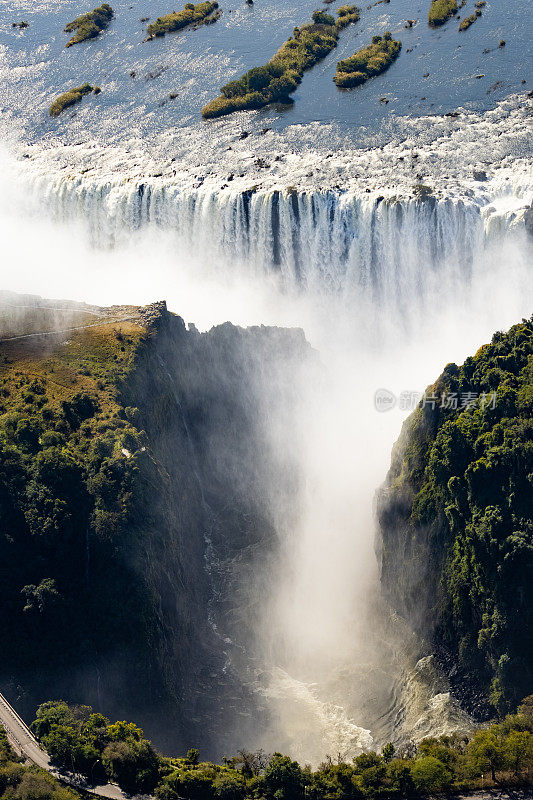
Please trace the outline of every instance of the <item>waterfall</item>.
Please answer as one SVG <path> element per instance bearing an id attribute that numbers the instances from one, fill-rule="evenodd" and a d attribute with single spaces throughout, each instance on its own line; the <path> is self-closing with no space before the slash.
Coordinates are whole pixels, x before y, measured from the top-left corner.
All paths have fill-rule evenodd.
<path id="1" fill-rule="evenodd" d="M 378 414 L 372 401 L 379 386 L 400 393 L 426 387 L 449 359 L 462 360 L 496 331 L 528 312 L 531 278 L 525 243 L 524 211 L 531 200 L 529 183 L 521 185 L 523 170 L 512 165 L 499 178 L 442 189 L 412 191 L 413 185 L 393 188 L 342 188 L 253 186 L 249 177 L 222 187 L 213 180 L 194 185 L 160 176 L 127 177 L 125 173 L 95 176 L 55 169 L 23 178 L 24 203 L 33 197 L 37 210 L 27 226 L 9 218 L 6 241 L 15 242 L 13 286 L 25 268 L 33 281 L 44 280 L 51 294 L 135 303 L 134 289 L 147 300 L 167 296 L 174 309 L 205 328 L 218 321 L 302 326 L 310 343 L 319 350 L 325 373 L 289 377 L 298 398 L 297 424 L 289 424 L 275 403 L 259 417 L 265 440 L 287 464 L 294 457 L 302 478 L 291 516 L 276 507 L 276 476 L 269 476 L 268 494 L 280 550 L 267 582 L 257 581 L 258 620 L 251 644 L 218 625 L 216 591 L 208 608 L 209 622 L 220 643 L 221 681 L 230 681 L 237 672 L 245 691 L 269 711 L 269 725 L 258 725 L 257 746 L 286 750 L 317 762 L 330 750 L 355 755 L 363 748 L 412 733 L 403 716 L 406 704 L 420 712 L 413 725 L 445 724 L 457 714 L 444 689 L 434 709 L 432 695 L 412 679 L 419 706 L 403 696 L 404 670 L 419 656 L 417 641 L 404 648 L 404 631 L 380 609 L 372 544 L 372 497 L 386 470 L 402 416 Z M 216 524 L 203 492 L 202 478 L 176 387 L 164 362 L 159 365 L 170 380 L 208 527 L 204 532 L 207 570 L 215 585 L 217 565 L 209 527 Z M 379 342 L 376 321 L 388 324 Z"/>
<path id="2" fill-rule="evenodd" d="M 298 192 L 294 190 L 240 191 L 183 188 L 159 180 L 134 182 L 122 181 L 99 183 L 80 177 L 39 180 L 33 187 L 55 219 L 66 222 L 82 218 L 87 222 L 92 243 L 103 247 L 118 244 L 133 232 L 149 227 L 173 232 L 185 250 L 203 262 L 246 263 L 250 272 L 275 274 L 285 289 L 320 291 L 367 300 L 372 304 L 401 312 L 406 305 L 422 301 L 437 289 L 457 290 L 469 282 L 476 262 L 496 238 L 520 232 L 526 202 L 510 193 L 507 199 L 514 199 L 514 207 L 500 201 L 498 210 L 486 190 L 478 196 L 459 198 L 429 196 L 422 198 L 331 190 Z"/>

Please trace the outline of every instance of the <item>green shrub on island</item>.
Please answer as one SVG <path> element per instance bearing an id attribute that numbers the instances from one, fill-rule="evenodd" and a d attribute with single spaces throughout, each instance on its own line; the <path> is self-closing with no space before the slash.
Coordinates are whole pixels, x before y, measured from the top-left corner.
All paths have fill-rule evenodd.
<path id="1" fill-rule="evenodd" d="M 318 25 L 326 25 L 333 26 L 335 25 L 335 21 L 334 17 L 323 10 L 317 10 L 313 12 L 312 17 L 313 22 Z"/>
<path id="2" fill-rule="evenodd" d="M 477 19 L 483 13 L 477 8 L 475 13 L 469 16 L 464 18 L 461 22 L 459 27 L 459 31 L 463 31 L 468 29 Z"/>
<path id="3" fill-rule="evenodd" d="M 191 25 L 200 24 L 212 24 L 219 18 L 221 13 L 218 9 L 218 2 L 203 2 L 196 5 L 192 3 L 187 3 L 182 11 L 178 12 L 173 12 L 167 15 L 160 17 L 153 23 L 148 26 L 147 31 L 148 35 L 147 40 L 163 36 L 167 33 L 177 31 Z"/>
<path id="4" fill-rule="evenodd" d="M 203 118 L 212 118 L 229 114 L 235 111 L 260 108 L 277 101 L 286 103 L 293 102 L 290 97 L 301 81 L 304 72 L 312 67 L 336 47 L 340 29 L 359 19 L 358 9 L 354 6 L 346 6 L 339 10 L 339 21 L 335 22 L 332 16 L 321 10 L 313 12 L 311 23 L 294 29 L 293 34 L 281 47 L 265 66 L 252 68 L 239 79 L 230 82 L 221 87 L 221 96 L 208 103 L 202 110 Z"/>
<path id="5" fill-rule="evenodd" d="M 97 36 L 109 25 L 114 13 L 112 8 L 109 4 L 105 3 L 99 7 L 90 12 L 80 16 L 70 23 L 66 25 L 64 31 L 69 33 L 75 31 L 77 31 L 67 43 L 65 47 L 69 47 L 75 44 Z"/>
<path id="6" fill-rule="evenodd" d="M 350 760 L 328 758 L 314 771 L 278 751 L 269 756 L 262 751 L 252 752 L 242 749 L 237 756 L 223 759 L 223 764 L 201 761 L 198 748 L 189 749 L 184 757 L 165 757 L 159 754 L 134 723 L 124 721 L 113 723 L 89 706 L 70 706 L 61 701 L 45 703 L 39 707 L 33 728 L 42 745 L 48 750 L 53 764 L 85 776 L 91 781 L 114 780 L 125 791 L 132 794 L 153 792 L 158 800 L 303 800 L 353 800 L 357 798 L 409 798 L 474 789 L 484 784 L 484 788 L 527 785 L 529 771 L 533 766 L 533 696 L 525 699 L 518 712 L 487 728 L 472 733 L 471 737 L 454 734 L 428 738 L 396 749 L 392 743 L 386 744 L 380 752 L 366 752 Z M 22 796 L 20 800 L 44 800 L 40 797 Z M 0 736 L 0 760 L 2 743 Z"/>
<path id="7" fill-rule="evenodd" d="M 346 5 L 339 8 L 337 12 L 338 16 L 336 24 L 338 29 L 342 29 L 348 25 L 359 21 L 360 17 L 360 9 L 354 5 Z"/>
<path id="8" fill-rule="evenodd" d="M 349 58 L 337 63 L 337 72 L 333 79 L 338 88 L 351 88 L 359 85 L 371 78 L 386 71 L 398 56 L 401 50 L 401 42 L 393 39 L 390 32 L 386 32 L 383 37 L 373 36 L 372 44 L 362 49 Z"/>
<path id="9" fill-rule="evenodd" d="M 435 27 L 442 25 L 450 18 L 458 12 L 457 0 L 432 0 L 431 6 L 429 11 L 428 22 L 430 26 Z"/>
<path id="10" fill-rule="evenodd" d="M 51 117 L 56 117 L 60 114 L 67 108 L 81 101 L 84 95 L 93 92 L 93 87 L 87 83 L 83 85 L 72 89 L 62 94 L 56 98 L 50 106 L 49 113 Z M 94 93 L 97 94 L 101 91 L 97 86 Z"/>

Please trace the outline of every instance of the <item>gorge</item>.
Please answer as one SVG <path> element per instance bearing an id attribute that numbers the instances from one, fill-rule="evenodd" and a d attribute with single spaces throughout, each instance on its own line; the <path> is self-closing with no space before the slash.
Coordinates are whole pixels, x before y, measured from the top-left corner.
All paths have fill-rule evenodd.
<path id="1" fill-rule="evenodd" d="M 3 242 L 0 306 L 0 690 L 29 722 L 46 699 L 88 705 L 111 720 L 134 720 L 162 753 L 184 755 L 190 747 L 218 763 L 241 750 L 281 752 L 315 768 L 329 756 L 339 767 L 390 744 L 407 755 L 427 737 L 470 736 L 477 724 L 514 710 L 531 689 L 531 268 L 533 196 L 530 130 L 531 101 L 525 59 L 530 8 L 525 0 L 506 10 L 488 3 L 477 23 L 459 34 L 453 18 L 435 29 L 427 24 L 428 7 L 395 0 L 351 12 L 360 20 L 341 29 L 336 48 L 304 73 L 290 108 L 276 105 L 202 121 L 200 108 L 228 82 L 270 59 L 301 21 L 318 13 L 313 4 L 264 0 L 219 9 L 216 23 L 143 41 L 150 19 L 141 0 L 118 0 L 104 33 L 65 49 L 64 25 L 85 11 L 76 0 L 16 0 L 28 27 L 0 26 L 1 108 L 0 234 Z M 333 84 L 336 65 L 388 31 L 402 46 L 386 71 L 345 92 Z M 59 92 L 89 81 L 103 90 L 50 119 L 48 108 Z M 495 408 L 440 408 L 441 394 L 497 393 Z M 163 0 L 153 0 L 152 20 L 176 16 Z"/>

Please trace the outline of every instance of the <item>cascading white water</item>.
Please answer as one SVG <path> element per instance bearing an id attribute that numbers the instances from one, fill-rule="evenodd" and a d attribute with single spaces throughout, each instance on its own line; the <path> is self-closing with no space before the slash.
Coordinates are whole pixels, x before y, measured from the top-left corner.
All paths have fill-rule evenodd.
<path id="1" fill-rule="evenodd" d="M 368 191 L 360 185 L 342 190 L 299 185 L 297 192 L 288 185 L 254 188 L 239 182 L 186 184 L 165 176 L 96 175 L 40 170 L 22 169 L 20 186 L 37 200 L 26 216 L 6 221 L 4 241 L 17 243 L 8 256 L 13 267 L 5 277 L 6 287 L 109 303 L 146 302 L 165 296 L 171 308 L 204 328 L 227 319 L 242 324 L 300 325 L 324 362 L 324 378 L 298 387 L 301 393 L 299 431 L 278 430 L 276 419 L 263 420 L 273 447 L 295 451 L 305 480 L 301 495 L 295 499 L 295 523 L 277 518 L 281 548 L 279 570 L 267 597 L 257 598 L 264 606 L 264 623 L 258 631 L 252 666 L 244 678 L 272 710 L 272 729 L 260 731 L 256 744 L 289 751 L 303 760 L 319 761 L 326 753 L 350 756 L 391 734 L 434 729 L 437 710 L 442 731 L 458 710 L 415 689 L 408 731 L 404 726 L 401 690 L 402 659 L 397 652 L 398 633 L 376 622 L 376 565 L 372 550 L 372 498 L 387 469 L 391 446 L 399 431 L 402 414 L 380 415 L 373 407 L 373 392 L 383 386 L 395 392 L 424 388 L 450 359 L 462 360 L 500 328 L 531 312 L 532 282 L 525 249 L 524 211 L 532 198 L 523 163 L 507 164 L 504 176 L 486 183 L 467 180 L 461 191 L 447 193 L 443 185 L 428 199 L 415 198 L 408 187 L 383 189 L 369 178 L 382 153 L 367 154 Z"/>
<path id="2" fill-rule="evenodd" d="M 485 195 L 468 199 L 416 198 L 345 192 L 245 191 L 186 189 L 159 182 L 110 182 L 99 184 L 81 177 L 39 183 L 33 188 L 57 221 L 68 222 L 86 219 L 93 243 L 101 247 L 121 243 L 133 232 L 149 227 L 175 234 L 182 249 L 204 263 L 246 264 L 251 275 L 275 273 L 285 289 L 316 293 L 339 294 L 347 300 L 366 301 L 403 313 L 407 305 L 421 303 L 439 287 L 455 291 L 470 280 L 476 258 L 497 238 L 517 227 L 528 201 L 509 193 L 507 198 L 515 204 L 510 209 L 498 199 L 504 210 L 499 212 Z"/>

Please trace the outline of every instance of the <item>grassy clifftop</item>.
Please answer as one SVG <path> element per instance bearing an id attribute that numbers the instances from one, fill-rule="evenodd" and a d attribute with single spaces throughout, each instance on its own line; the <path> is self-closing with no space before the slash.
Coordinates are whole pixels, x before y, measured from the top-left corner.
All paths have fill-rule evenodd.
<path id="1" fill-rule="evenodd" d="M 530 689 L 533 679 L 532 637 L 533 631 L 533 320 L 525 320 L 505 333 L 500 332 L 460 367 L 450 363 L 433 386 L 426 391 L 432 401 L 424 403 L 407 419 L 393 454 L 392 465 L 378 503 L 382 556 L 382 584 L 392 603 L 420 629 L 430 635 L 454 678 L 459 695 L 465 687 L 478 692 L 480 698 L 502 712 Z"/>
<path id="2" fill-rule="evenodd" d="M 16 674 L 24 686 L 26 675 L 37 694 L 55 674 L 74 675 L 81 659 L 88 666 L 99 661 L 99 651 L 121 651 L 130 639 L 139 649 L 141 664 L 146 650 L 143 616 L 149 604 L 146 587 L 133 580 L 134 563 L 123 561 L 131 547 L 135 516 L 140 511 L 133 497 L 140 472 L 150 473 L 151 463 L 142 448 L 142 435 L 120 401 L 120 386 L 133 367 L 137 350 L 147 334 L 142 322 L 129 320 L 130 313 L 89 313 L 86 309 L 34 308 L 18 309 L 15 337 L 9 337 L 4 324 L 0 350 L 0 502 L 2 521 L 0 536 L 0 603 L 3 610 L 0 643 L 3 658 L 0 670 L 3 681 Z M 36 335 L 40 320 L 46 335 Z M 11 304 L 5 313 L 12 318 L 14 310 Z M 133 669 L 129 677 L 135 683 Z"/>

